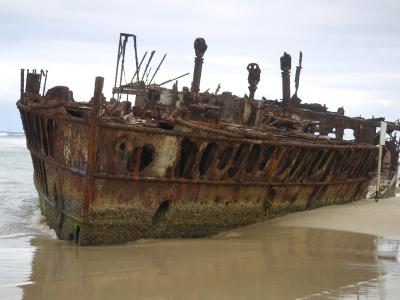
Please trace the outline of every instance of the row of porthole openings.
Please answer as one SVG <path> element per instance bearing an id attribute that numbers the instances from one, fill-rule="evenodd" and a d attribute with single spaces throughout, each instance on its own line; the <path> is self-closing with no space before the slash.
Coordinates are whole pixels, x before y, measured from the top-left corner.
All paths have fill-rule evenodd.
<path id="1" fill-rule="evenodd" d="M 227 170 L 228 177 L 232 178 L 236 175 L 244 160 L 246 158 L 245 172 L 249 174 L 253 172 L 257 167 L 259 171 L 263 171 L 271 158 L 277 150 L 282 150 L 278 147 L 274 146 L 263 147 L 259 144 L 242 144 L 235 150 L 233 146 L 227 146 L 218 154 L 219 149 L 217 143 L 209 143 L 202 152 L 198 166 L 198 171 L 200 176 L 204 176 L 217 158 L 216 166 L 219 170 L 223 170 L 229 166 Z M 196 165 L 196 161 L 199 151 L 199 146 L 188 138 L 184 138 L 181 143 L 180 159 L 177 163 L 174 176 L 178 177 L 191 178 Z M 155 149 L 153 145 L 149 144 L 144 145 L 135 147 L 129 154 L 126 167 L 129 172 L 141 172 L 155 159 Z M 291 176 L 302 162 L 302 158 L 308 153 L 307 149 L 288 149 L 284 159 L 282 160 L 277 169 L 277 175 L 282 174 L 287 169 L 292 167 L 288 175 Z M 329 153 L 322 150 L 315 150 L 315 153 L 308 169 L 310 174 L 326 162 Z M 120 150 L 125 151 L 127 146 L 123 142 L 120 146 Z M 337 159 L 334 160 L 337 164 Z"/>

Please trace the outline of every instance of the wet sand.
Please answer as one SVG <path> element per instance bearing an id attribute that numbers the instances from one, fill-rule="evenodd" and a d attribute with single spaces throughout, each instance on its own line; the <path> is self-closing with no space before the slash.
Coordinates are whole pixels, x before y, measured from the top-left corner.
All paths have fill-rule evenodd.
<path id="1" fill-rule="evenodd" d="M 69 242 L 56 240 L 46 235 L 31 235 L 0 238 L 0 299 L 171 299 L 338 299 L 396 299 L 400 292 L 399 239 L 384 236 L 400 236 L 400 229 L 396 227 L 400 214 L 400 199 L 387 199 L 377 203 L 367 200 L 346 205 L 326 207 L 307 212 L 302 212 L 266 222 L 225 232 L 208 239 L 164 240 L 143 240 L 124 245 L 100 247 L 77 247 Z M 370 234 L 363 234 L 346 231 L 356 231 Z"/>
<path id="2" fill-rule="evenodd" d="M 122 246 L 98 247 L 75 247 L 65 242 L 35 238 L 30 241 L 30 245 L 34 250 L 31 275 L 28 282 L 21 286 L 23 299 L 237 299 L 290 299 L 313 298 L 318 299 L 323 295 L 336 298 L 355 296 L 378 298 L 383 287 L 381 276 L 388 274 L 398 274 L 398 264 L 390 242 L 373 236 L 326 230 L 286 227 L 272 227 L 266 224 L 258 224 L 240 230 L 227 232 L 211 239 L 142 241 Z M 382 258 L 380 253 L 382 245 L 388 249 L 389 257 Z"/>

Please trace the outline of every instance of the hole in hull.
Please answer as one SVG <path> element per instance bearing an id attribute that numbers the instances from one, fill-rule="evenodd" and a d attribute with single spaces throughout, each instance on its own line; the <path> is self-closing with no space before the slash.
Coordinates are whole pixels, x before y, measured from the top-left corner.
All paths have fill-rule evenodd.
<path id="1" fill-rule="evenodd" d="M 75 230 L 74 238 L 74 242 L 78 244 L 79 243 L 80 233 L 80 226 L 77 226 Z"/>
<path id="2" fill-rule="evenodd" d="M 193 169 L 198 151 L 198 146 L 193 142 L 186 138 L 184 138 L 181 143 L 181 155 L 178 165 L 177 163 L 176 174 L 177 177 L 181 177 L 190 178 L 192 174 Z"/>
<path id="3" fill-rule="evenodd" d="M 264 150 L 263 157 L 263 158 L 259 166 L 259 170 L 262 171 L 263 171 L 271 156 L 274 152 L 275 151 L 275 147 L 268 147 Z"/>
<path id="4" fill-rule="evenodd" d="M 143 146 L 142 150 L 140 163 L 139 167 L 139 171 L 141 171 L 145 169 L 153 160 L 154 158 L 154 154 L 155 150 L 153 145 L 147 144 Z"/>
<path id="5" fill-rule="evenodd" d="M 153 145 L 147 144 L 145 146 L 139 147 L 134 148 L 130 153 L 128 157 L 127 164 L 127 170 L 130 172 L 135 172 L 136 168 L 140 172 L 146 168 L 154 159 L 154 157 L 155 149 Z"/>
<path id="6" fill-rule="evenodd" d="M 170 201 L 168 200 L 166 200 L 162 202 L 158 208 L 153 218 L 153 224 L 158 224 L 161 222 L 162 222 L 166 215 L 169 210 L 170 205 Z"/>
<path id="7" fill-rule="evenodd" d="M 170 123 L 166 122 L 161 122 L 161 120 L 158 124 L 158 127 L 165 130 L 172 130 L 174 129 L 174 125 Z"/>
<path id="8" fill-rule="evenodd" d="M 231 179 L 232 178 L 235 176 L 239 169 L 242 162 L 243 158 L 246 154 L 247 151 L 249 147 L 249 145 L 245 144 L 241 144 L 235 155 L 235 156 L 232 167 L 228 170 L 228 175 Z"/>
<path id="9" fill-rule="evenodd" d="M 233 152 L 233 149 L 229 146 L 224 149 L 219 158 L 218 168 L 222 170 L 223 169 L 225 168 L 231 157 Z"/>
<path id="10" fill-rule="evenodd" d="M 260 154 L 261 150 L 261 146 L 258 144 L 254 144 L 252 147 L 247 164 L 246 171 L 247 173 L 251 173 L 253 171 Z"/>
<path id="11" fill-rule="evenodd" d="M 201 176 L 205 174 L 212 163 L 214 158 L 214 156 L 217 150 L 217 146 L 215 143 L 212 143 L 208 144 L 203 153 L 200 163 L 199 167 L 199 171 Z"/>

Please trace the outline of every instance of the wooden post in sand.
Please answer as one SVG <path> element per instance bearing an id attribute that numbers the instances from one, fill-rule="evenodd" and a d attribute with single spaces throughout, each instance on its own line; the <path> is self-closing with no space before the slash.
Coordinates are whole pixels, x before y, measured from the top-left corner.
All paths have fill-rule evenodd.
<path id="1" fill-rule="evenodd" d="M 378 157 L 378 161 L 377 174 L 376 179 L 377 177 L 376 188 L 375 200 L 377 203 L 380 196 L 380 187 L 381 173 L 382 153 L 382 149 L 385 144 L 386 138 L 386 133 L 387 123 L 383 121 L 381 121 L 380 128 L 380 135 Z"/>

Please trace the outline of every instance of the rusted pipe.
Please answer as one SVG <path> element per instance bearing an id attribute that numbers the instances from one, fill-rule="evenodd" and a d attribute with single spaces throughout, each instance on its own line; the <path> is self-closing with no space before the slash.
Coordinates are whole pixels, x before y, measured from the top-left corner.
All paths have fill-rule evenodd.
<path id="1" fill-rule="evenodd" d="M 96 117 L 100 117 L 102 113 L 103 100 L 103 96 L 102 92 L 104 83 L 104 78 L 102 77 L 96 77 L 95 81 L 94 96 L 94 107 L 93 105 L 94 110 L 94 114 Z"/>
<path id="2" fill-rule="evenodd" d="M 291 56 L 285 52 L 284 51 L 284 55 L 280 58 L 280 65 L 282 72 L 282 87 L 283 99 L 282 97 L 283 105 L 286 110 L 290 110 L 290 80 L 291 60 Z"/>
<path id="3" fill-rule="evenodd" d="M 24 93 L 25 77 L 25 70 L 23 69 L 21 69 L 21 75 L 20 90 L 20 96 L 22 100 L 22 98 Z"/>
<path id="4" fill-rule="evenodd" d="M 200 84 L 202 69 L 203 60 L 203 56 L 205 52 L 207 49 L 207 45 L 204 39 L 202 38 L 197 38 L 194 43 L 194 47 L 196 55 L 195 60 L 195 64 L 194 68 L 192 85 L 191 89 L 193 93 L 198 93 L 200 89 Z"/>

